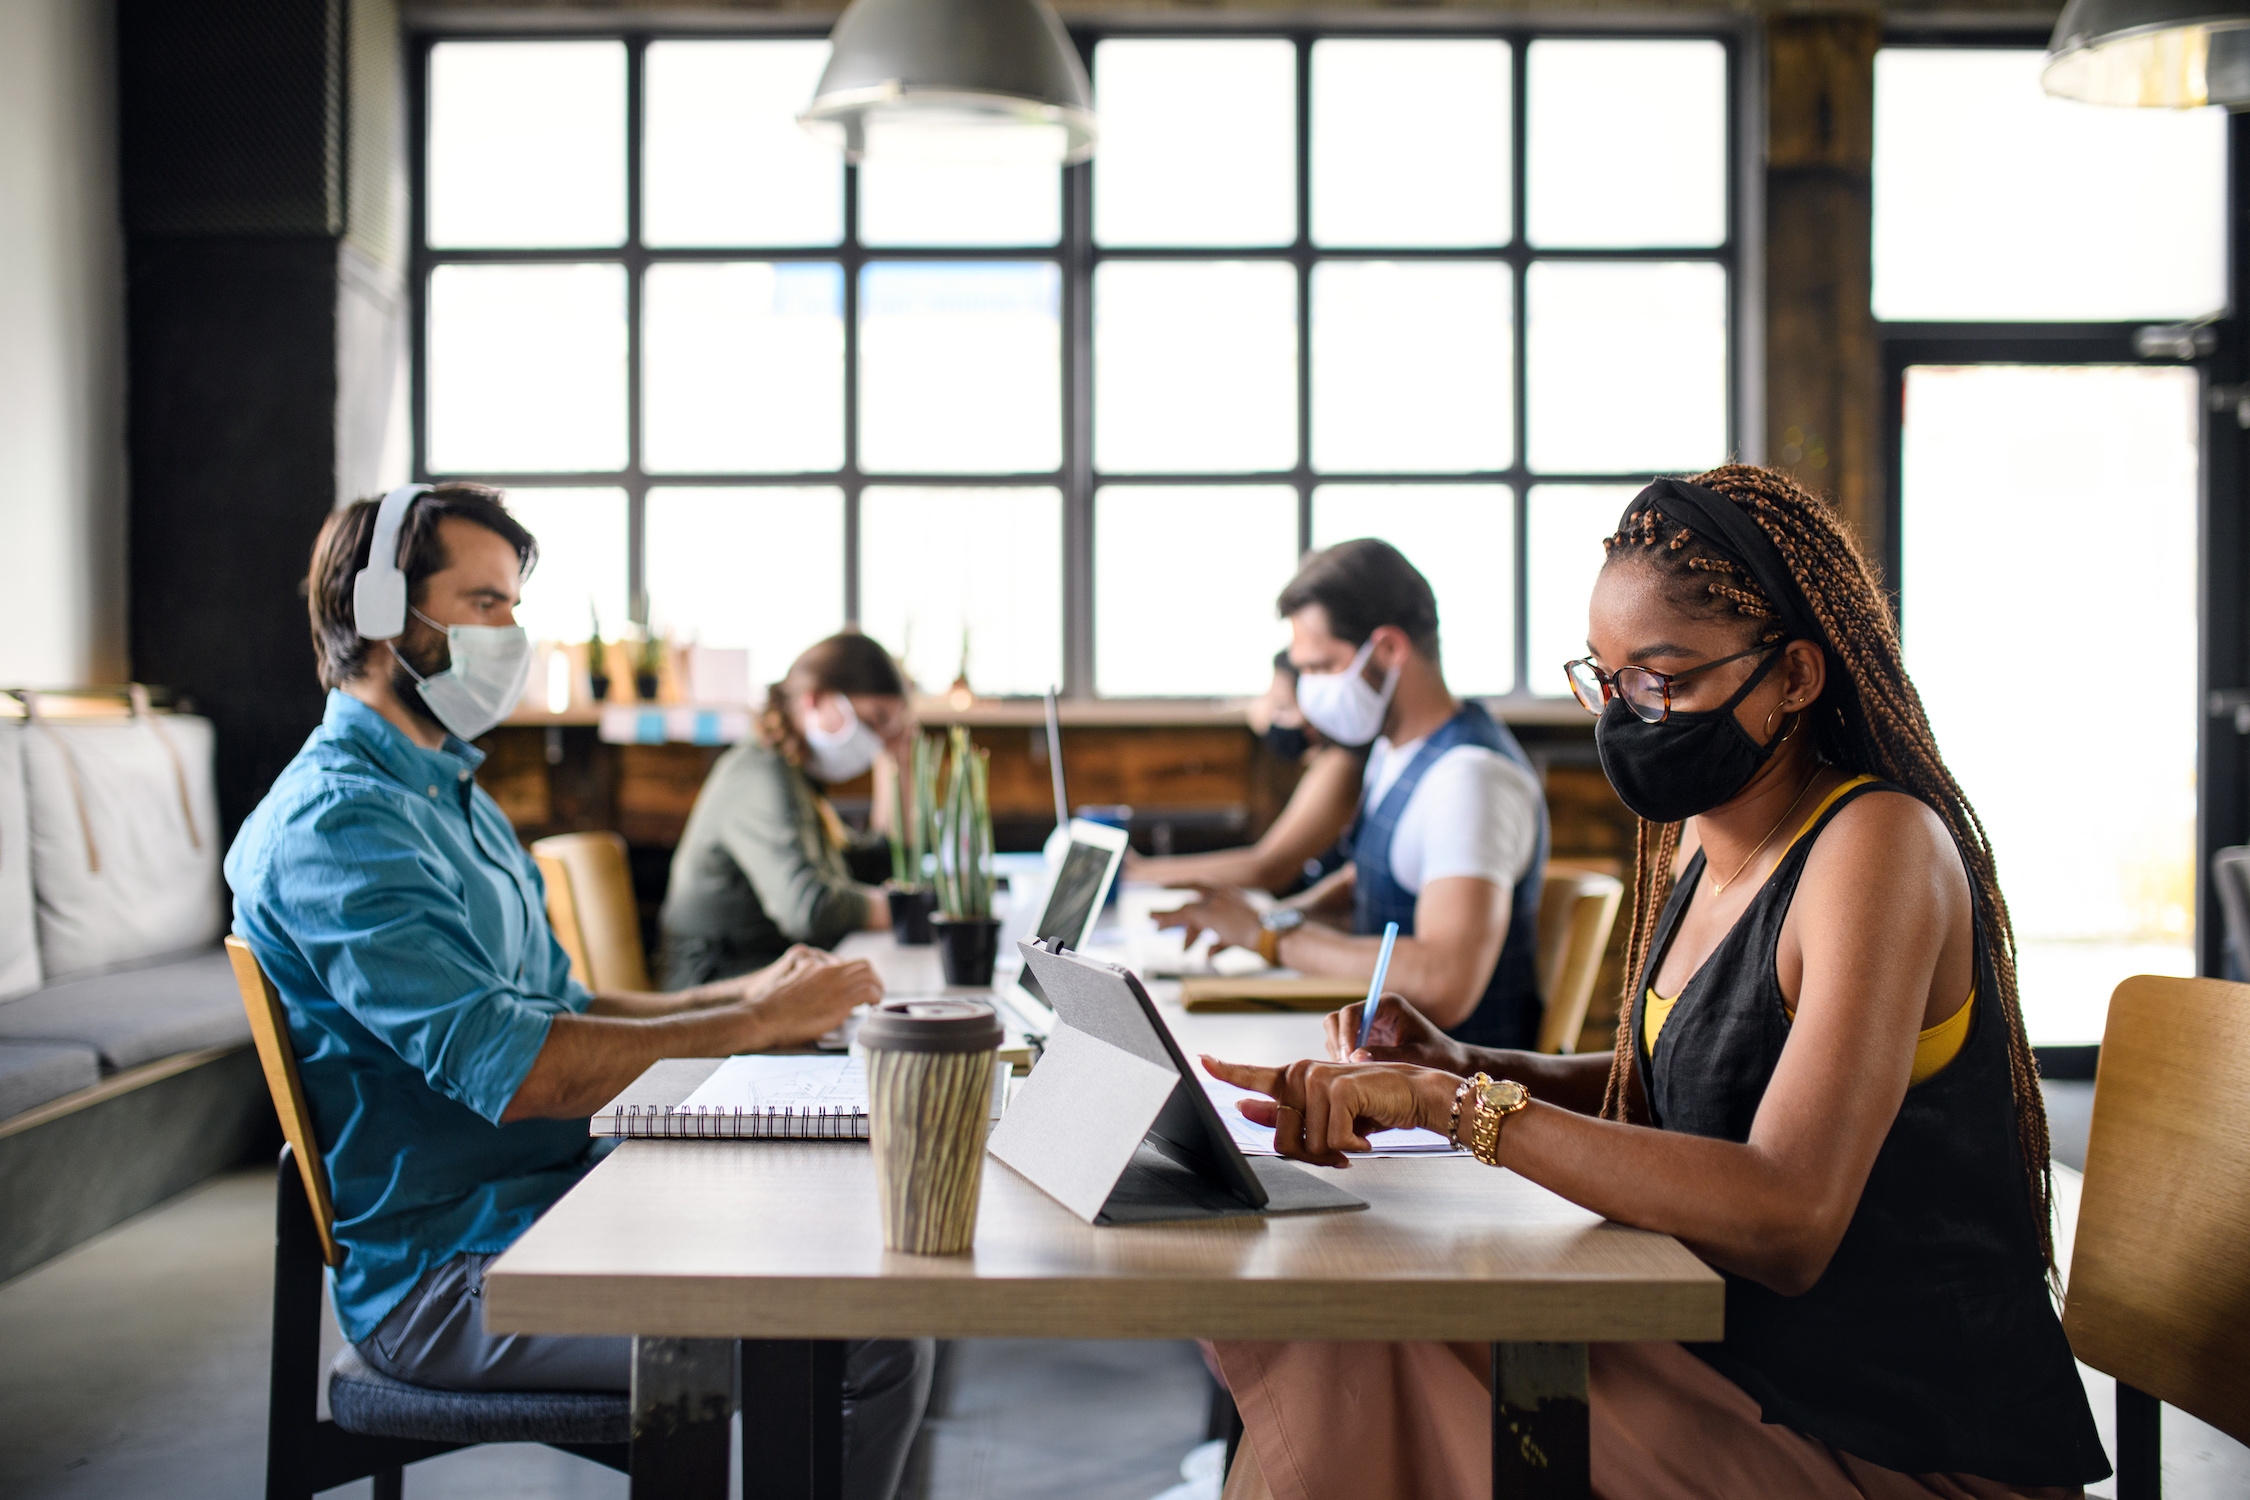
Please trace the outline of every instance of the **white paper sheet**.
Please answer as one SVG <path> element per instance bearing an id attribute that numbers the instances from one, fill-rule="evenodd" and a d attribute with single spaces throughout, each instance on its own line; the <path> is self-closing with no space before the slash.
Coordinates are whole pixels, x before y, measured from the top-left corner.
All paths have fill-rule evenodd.
<path id="1" fill-rule="evenodd" d="M 763 1112 L 825 1110 L 833 1113 L 864 1114 L 868 1108 L 864 1067 L 856 1056 L 822 1055 L 750 1055 L 729 1057 L 678 1108 L 684 1112 L 704 1107 L 716 1112 Z"/>
<path id="2" fill-rule="evenodd" d="M 1239 1100 L 1264 1097 L 1211 1076 L 1197 1063 L 1196 1074 L 1240 1150 L 1246 1155 L 1276 1156 L 1273 1128 L 1256 1124 L 1243 1116 L 1236 1106 Z M 1372 1151 L 1351 1156 L 1421 1156 L 1457 1153 L 1448 1140 L 1436 1132 L 1415 1128 L 1377 1131 L 1369 1138 Z"/>

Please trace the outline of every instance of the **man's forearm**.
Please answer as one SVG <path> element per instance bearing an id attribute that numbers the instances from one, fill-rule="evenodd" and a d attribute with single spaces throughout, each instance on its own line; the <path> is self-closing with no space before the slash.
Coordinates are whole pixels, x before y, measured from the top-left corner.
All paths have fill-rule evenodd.
<path id="1" fill-rule="evenodd" d="M 610 1015 L 557 1015 L 539 1053 L 502 1117 L 503 1123 L 532 1118 L 584 1118 L 618 1095 L 653 1062 L 668 1057 L 721 1057 L 771 1046 L 770 1028 L 753 1008 L 731 1008 L 652 1019 Z"/>
<path id="2" fill-rule="evenodd" d="M 1481 986 L 1472 987 L 1464 977 L 1462 955 L 1451 951 L 1447 944 L 1424 937 L 1399 937 L 1384 988 L 1401 995 L 1440 1026 L 1453 1027 L 1465 1020 L 1482 998 Z M 1349 934 L 1317 923 L 1309 922 L 1283 935 L 1276 949 L 1282 966 L 1308 974 L 1371 980 L 1381 947 L 1380 937 Z"/>
<path id="3" fill-rule="evenodd" d="M 723 1004 L 740 996 L 741 986 L 738 981 L 730 986 L 711 984 L 676 992 L 597 991 L 586 1014 L 599 1017 L 642 1020 L 653 1020 L 684 1015 Z"/>

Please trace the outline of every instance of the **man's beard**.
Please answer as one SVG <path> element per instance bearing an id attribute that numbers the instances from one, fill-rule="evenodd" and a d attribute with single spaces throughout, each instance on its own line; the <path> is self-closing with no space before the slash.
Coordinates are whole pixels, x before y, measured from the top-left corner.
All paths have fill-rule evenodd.
<path id="1" fill-rule="evenodd" d="M 409 619 L 407 632 L 387 643 L 393 653 L 390 680 L 394 694 L 406 711 L 418 721 L 441 734 L 450 732 L 427 706 L 413 672 L 429 679 L 450 669 L 450 654 L 442 637 L 436 638 L 416 621 Z"/>

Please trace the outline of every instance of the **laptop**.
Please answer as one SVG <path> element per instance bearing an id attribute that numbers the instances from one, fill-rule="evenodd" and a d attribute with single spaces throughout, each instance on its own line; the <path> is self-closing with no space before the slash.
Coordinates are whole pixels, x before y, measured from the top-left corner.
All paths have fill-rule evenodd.
<path id="1" fill-rule="evenodd" d="M 1008 935 L 1022 941 L 1041 941 L 1071 950 L 1083 949 L 1098 919 L 1129 844 L 1125 830 L 1079 818 L 1067 822 L 1067 838 L 1060 848 L 1042 909 L 1028 931 Z M 1027 965 L 1018 972 L 1015 983 L 999 996 L 1028 1037 L 1041 1042 L 1053 1031 L 1056 1017 L 1033 969 Z"/>

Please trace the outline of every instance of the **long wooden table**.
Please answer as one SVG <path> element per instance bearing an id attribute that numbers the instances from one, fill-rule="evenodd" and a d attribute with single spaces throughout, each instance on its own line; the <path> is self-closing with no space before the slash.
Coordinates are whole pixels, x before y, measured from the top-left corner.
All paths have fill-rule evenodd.
<path id="1" fill-rule="evenodd" d="M 745 1496 L 838 1494 L 842 1340 L 869 1337 L 986 1337 L 1493 1340 L 1495 1495 L 1584 1496 L 1587 1484 L 1585 1346 L 1589 1341 L 1717 1338 L 1722 1327 L 1722 1282 L 1674 1239 L 1607 1223 L 1520 1177 L 1459 1157 L 1362 1161 L 1348 1170 L 1346 1185 L 1370 1203 L 1368 1212 L 1125 1228 L 1087 1226 L 1001 1163 L 988 1157 L 974 1251 L 961 1257 L 915 1257 L 882 1250 L 870 1153 L 858 1142 L 626 1141 L 487 1271 L 486 1326 L 497 1332 L 635 1335 L 635 1496 L 724 1495 L 736 1343 L 741 1343 Z M 1164 1005 L 1186 1048 L 1261 1063 L 1291 1060 L 1318 1048 L 1317 1016 L 1192 1016 Z M 933 986 L 934 955 L 858 939 L 849 950 L 877 958 L 895 993 Z"/>

